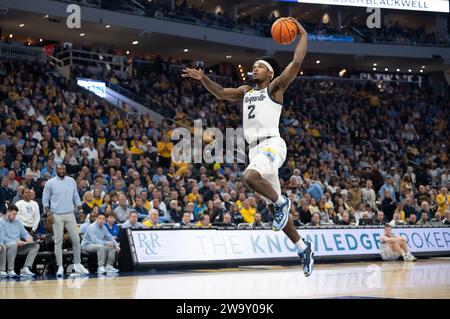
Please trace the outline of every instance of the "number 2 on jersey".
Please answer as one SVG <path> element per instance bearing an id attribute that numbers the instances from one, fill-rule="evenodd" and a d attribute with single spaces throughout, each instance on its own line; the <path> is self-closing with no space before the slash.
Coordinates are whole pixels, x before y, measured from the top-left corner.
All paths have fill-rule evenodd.
<path id="1" fill-rule="evenodd" d="M 248 111 L 249 109 L 248 118 L 249 119 L 255 118 L 255 114 L 253 114 L 255 110 L 255 105 L 248 105 Z"/>

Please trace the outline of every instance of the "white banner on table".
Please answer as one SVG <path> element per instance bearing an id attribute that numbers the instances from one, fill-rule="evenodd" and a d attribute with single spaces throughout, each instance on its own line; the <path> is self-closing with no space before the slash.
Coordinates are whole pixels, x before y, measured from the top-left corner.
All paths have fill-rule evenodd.
<path id="1" fill-rule="evenodd" d="M 132 230 L 132 237 L 136 256 L 138 263 L 191 262 L 281 258 L 291 258 L 296 256 L 296 248 L 282 232 L 274 232 L 269 230 L 194 230 Z M 305 229 L 299 230 L 300 235 L 307 239 L 313 241 L 316 256 L 371 255 L 379 253 L 379 240 L 385 229 L 380 228 L 332 229 L 322 229 Z M 450 252 L 450 228 L 406 228 L 392 229 L 395 234 L 405 237 L 412 252 Z"/>

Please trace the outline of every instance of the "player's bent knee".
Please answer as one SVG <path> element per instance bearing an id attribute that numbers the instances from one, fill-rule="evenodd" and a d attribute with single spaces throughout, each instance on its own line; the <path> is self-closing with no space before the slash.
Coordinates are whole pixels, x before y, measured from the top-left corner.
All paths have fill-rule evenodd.
<path id="1" fill-rule="evenodd" d="M 249 169 L 251 170 L 247 170 L 244 174 L 244 183 L 248 185 L 249 186 L 254 185 L 261 177 L 261 176 L 257 171 L 253 170 Z"/>

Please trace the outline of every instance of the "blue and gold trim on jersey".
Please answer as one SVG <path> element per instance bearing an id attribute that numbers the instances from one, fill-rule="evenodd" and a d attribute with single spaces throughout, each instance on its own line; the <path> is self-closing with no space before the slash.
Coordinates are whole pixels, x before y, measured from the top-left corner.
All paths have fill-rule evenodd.
<path id="1" fill-rule="evenodd" d="M 278 153 L 279 152 L 270 147 L 263 147 L 257 151 L 259 152 L 257 153 L 261 153 L 267 156 L 272 162 L 274 161 L 276 156 Z"/>

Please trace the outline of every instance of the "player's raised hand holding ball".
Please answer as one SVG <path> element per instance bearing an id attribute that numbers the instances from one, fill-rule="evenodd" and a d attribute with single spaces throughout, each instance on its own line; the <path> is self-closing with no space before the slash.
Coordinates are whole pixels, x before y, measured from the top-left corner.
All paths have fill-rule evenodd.
<path id="1" fill-rule="evenodd" d="M 273 40 L 279 44 L 284 45 L 288 45 L 292 43 L 298 35 L 306 35 L 306 31 L 303 27 L 295 18 L 289 17 L 283 17 L 276 20 L 273 24 L 271 29 L 271 33 Z"/>

